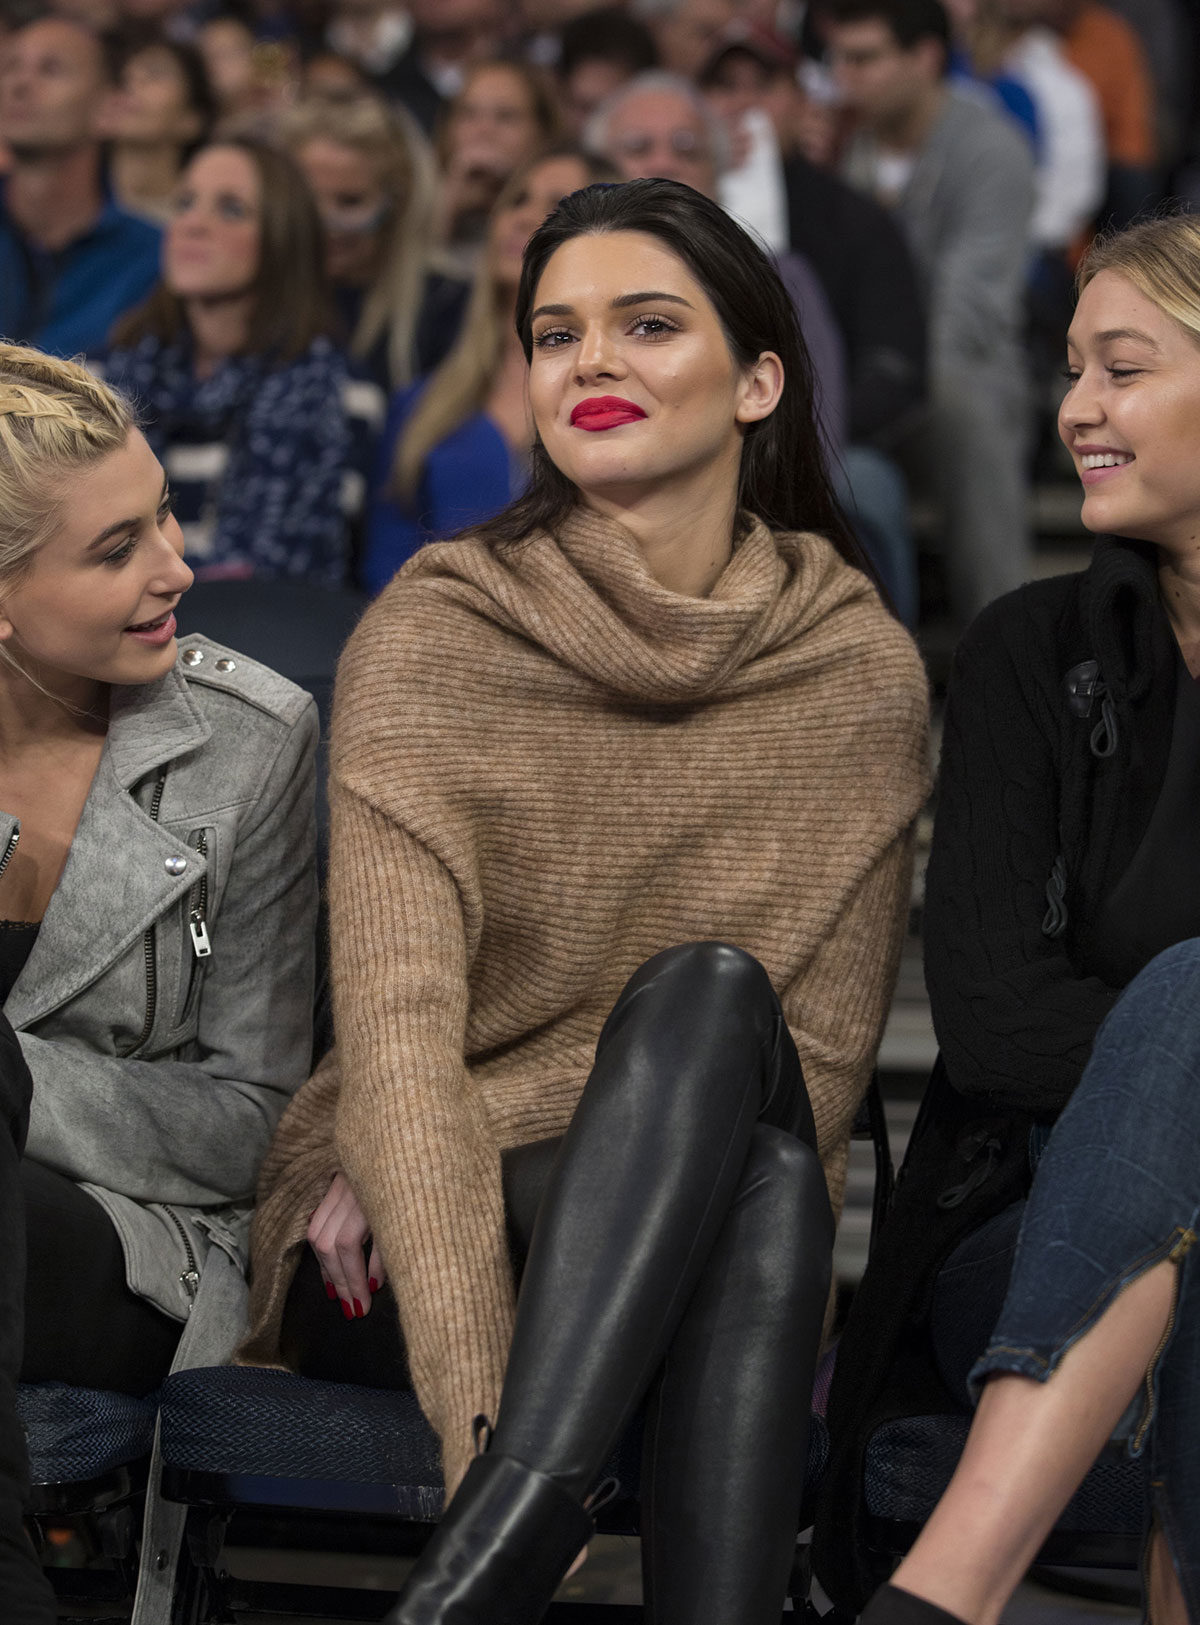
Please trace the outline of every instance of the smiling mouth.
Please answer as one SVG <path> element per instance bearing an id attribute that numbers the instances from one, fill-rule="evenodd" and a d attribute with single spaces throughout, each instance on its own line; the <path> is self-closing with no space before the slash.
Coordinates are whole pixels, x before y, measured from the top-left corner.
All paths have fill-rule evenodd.
<path id="1" fill-rule="evenodd" d="M 1081 456 L 1081 466 L 1084 471 L 1124 466 L 1135 460 L 1133 454 L 1114 452 L 1107 453 L 1087 454 Z"/>
<path id="2" fill-rule="evenodd" d="M 619 397 L 598 397 L 581 402 L 572 411 L 570 421 L 572 426 L 591 432 L 605 430 L 644 419 L 647 414 L 634 403 Z"/>
<path id="3" fill-rule="evenodd" d="M 154 631 L 165 625 L 173 611 L 168 611 L 154 619 L 139 623 L 135 623 L 126 627 L 125 631 L 136 633 Z"/>

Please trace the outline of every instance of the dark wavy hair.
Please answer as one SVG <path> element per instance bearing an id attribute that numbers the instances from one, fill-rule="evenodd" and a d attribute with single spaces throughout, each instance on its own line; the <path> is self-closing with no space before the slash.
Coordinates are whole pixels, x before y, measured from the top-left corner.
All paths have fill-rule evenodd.
<path id="1" fill-rule="evenodd" d="M 651 234 L 680 258 L 711 300 L 736 363 L 750 367 L 765 350 L 777 353 L 783 366 L 784 388 L 773 414 L 746 428 L 741 458 L 737 508 L 779 531 L 813 530 L 825 534 L 845 560 L 877 582 L 876 574 L 857 541 L 833 491 L 815 415 L 812 367 L 790 297 L 764 250 L 714 202 L 686 185 L 664 179 L 639 179 L 617 184 L 593 184 L 565 198 L 534 234 L 526 247 L 516 306 L 516 326 L 528 360 L 532 354 L 530 316 L 538 283 L 551 256 L 561 245 L 580 235 L 627 231 Z M 553 530 L 579 502 L 579 490 L 554 465 L 539 438 L 534 438 L 529 489 L 495 517 L 472 529 L 494 545 L 519 542 L 538 530 Z"/>

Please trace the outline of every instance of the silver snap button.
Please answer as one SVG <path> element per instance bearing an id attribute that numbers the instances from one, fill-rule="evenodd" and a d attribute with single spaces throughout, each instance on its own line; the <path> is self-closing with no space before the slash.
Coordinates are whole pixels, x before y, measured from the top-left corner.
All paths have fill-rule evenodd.
<path id="1" fill-rule="evenodd" d="M 196 648 L 188 648 L 182 652 L 182 660 L 185 665 L 191 667 L 195 667 L 201 664 L 204 659 L 204 652 Z"/>
<path id="2" fill-rule="evenodd" d="M 164 861 L 164 866 L 168 874 L 174 877 L 182 875 L 187 870 L 187 859 L 181 856 L 169 856 Z"/>
<path id="3" fill-rule="evenodd" d="M 225 658 L 221 658 L 216 661 L 215 669 L 219 672 L 224 673 L 229 673 L 236 670 L 236 663 L 233 659 Z"/>

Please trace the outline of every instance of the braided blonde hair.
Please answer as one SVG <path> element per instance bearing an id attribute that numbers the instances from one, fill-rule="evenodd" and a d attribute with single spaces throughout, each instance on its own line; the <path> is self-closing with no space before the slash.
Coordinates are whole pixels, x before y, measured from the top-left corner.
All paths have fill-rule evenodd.
<path id="1" fill-rule="evenodd" d="M 0 591 L 15 584 L 59 524 L 63 475 L 88 467 L 124 445 L 136 421 L 129 403 L 76 362 L 59 359 L 22 345 L 0 342 Z"/>

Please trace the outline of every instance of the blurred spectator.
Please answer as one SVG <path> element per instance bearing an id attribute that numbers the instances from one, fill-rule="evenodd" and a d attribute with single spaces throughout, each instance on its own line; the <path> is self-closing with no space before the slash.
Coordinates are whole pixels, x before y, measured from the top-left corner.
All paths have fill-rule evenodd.
<path id="1" fill-rule="evenodd" d="M 848 432 L 851 442 L 885 441 L 911 422 L 924 394 L 926 335 L 915 269 L 903 234 L 886 208 L 804 158 L 795 145 L 796 84 L 780 42 L 770 43 L 740 22 L 726 32 L 700 78 L 707 101 L 734 128 L 752 112 L 768 115 L 780 147 L 779 183 L 783 193 L 787 244 L 812 263 L 834 312 L 846 352 L 848 372 Z"/>
<path id="2" fill-rule="evenodd" d="M 379 459 L 379 495 L 371 510 L 363 584 L 372 594 L 382 589 L 405 560 L 428 541 L 444 538 L 499 511 L 524 488 L 533 431 L 527 408 L 527 362 L 514 326 L 515 300 L 525 246 L 535 229 L 566 195 L 594 181 L 614 178 L 610 167 L 569 149 L 541 156 L 511 179 L 492 213 L 487 248 L 476 274 L 466 321 L 456 345 L 433 376 L 396 397 L 390 410 Z"/>
<path id="3" fill-rule="evenodd" d="M 304 59 L 301 67 L 300 94 L 302 99 L 310 98 L 331 101 L 344 101 L 370 94 L 374 88 L 372 80 L 359 64 L 331 50 L 319 49 Z"/>
<path id="4" fill-rule="evenodd" d="M 339 0 L 325 33 L 326 42 L 333 52 L 355 64 L 373 80 L 386 74 L 407 51 L 412 41 L 413 25 L 407 9 L 395 0 Z"/>
<path id="5" fill-rule="evenodd" d="M 1108 0 L 1109 7 L 1136 30 L 1144 52 L 1154 88 L 1158 157 L 1171 163 L 1179 156 L 1186 133 L 1197 66 L 1197 29 L 1200 24 L 1200 9 L 1194 4 L 1190 7 L 1191 17 L 1181 0 Z"/>
<path id="6" fill-rule="evenodd" d="M 753 111 L 767 115 L 780 153 L 789 156 L 797 147 L 802 98 L 797 81 L 797 56 L 784 37 L 763 28 L 751 27 L 740 17 L 721 33 L 713 52 L 697 78 L 712 107 L 735 130 Z"/>
<path id="7" fill-rule="evenodd" d="M 328 271 L 350 342 L 350 356 L 361 371 L 388 393 L 437 367 L 456 337 L 466 305 L 468 285 L 429 271 L 434 184 L 432 166 L 423 137 L 403 110 L 390 110 L 373 97 L 346 102 L 309 101 L 288 111 L 278 133 L 308 178 L 324 223 Z"/>
<path id="8" fill-rule="evenodd" d="M 211 16 L 198 27 L 194 40 L 202 56 L 219 109 L 214 132 L 221 136 L 252 133 L 268 135 L 274 117 L 293 100 L 300 80 L 299 48 L 291 37 L 260 38 L 243 15 L 231 12 Z"/>
<path id="9" fill-rule="evenodd" d="M 143 31 L 175 37 L 185 37 L 191 31 L 192 21 L 188 14 L 192 8 L 190 0 L 116 0 L 120 26 L 132 26 Z"/>
<path id="10" fill-rule="evenodd" d="M 116 87 L 104 107 L 102 127 L 109 144 L 109 180 L 113 194 L 124 208 L 162 222 L 168 217 L 181 169 L 193 150 L 208 137 L 215 119 L 216 106 L 202 58 L 194 47 L 163 39 L 152 39 L 125 50 L 118 70 Z"/>
<path id="11" fill-rule="evenodd" d="M 956 613 L 966 622 L 995 597 L 1026 580 L 1030 571 L 1028 458 L 1029 392 L 1022 346 L 1023 298 L 1033 200 L 1033 162 L 1028 143 L 1001 115 L 947 87 L 944 78 L 949 48 L 949 23 L 939 0 L 840 0 L 829 9 L 827 25 L 832 64 L 847 101 L 862 121 L 843 161 L 846 177 L 895 209 L 908 234 L 924 284 L 929 317 L 931 407 L 923 461 L 940 498 L 946 530 L 951 595 Z"/>
<path id="12" fill-rule="evenodd" d="M 739 19 L 723 32 L 714 53 L 697 79 L 710 107 L 724 120 L 732 142 L 731 163 L 720 178 L 720 201 L 728 211 L 755 231 L 775 254 L 788 247 L 788 228 L 780 127 L 774 114 L 781 114 L 784 128 L 791 122 L 784 110 L 784 98 L 790 98 L 793 115 L 798 94 L 795 54 L 785 41 L 760 29 L 751 29 Z"/>
<path id="13" fill-rule="evenodd" d="M 522 58 L 544 69 L 555 71 L 560 67 L 564 32 L 581 17 L 595 9 L 597 0 L 516 0 L 512 7 L 518 21 L 515 42 Z M 625 16 L 623 5 L 611 5 L 604 9 Z"/>
<path id="14" fill-rule="evenodd" d="M 1061 40 L 1045 23 L 1056 0 L 986 0 L 980 5 L 975 32 L 974 63 L 986 75 L 1001 73 L 1025 87 L 1031 98 L 1036 118 L 1035 204 L 1030 229 L 1033 244 L 1040 249 L 1064 251 L 1092 224 L 1105 196 L 1105 141 L 1096 97 L 1089 80 L 1068 61 Z"/>
<path id="15" fill-rule="evenodd" d="M 121 22 L 121 10 L 118 0 L 56 0 L 53 10 L 54 16 L 76 22 L 98 35 L 103 35 L 119 26 Z M 46 16 L 49 8 L 39 0 L 18 0 L 4 7 L 6 26 L 11 29 Z M 0 39 L 3 39 L 3 24 L 0 24 Z"/>
<path id="16" fill-rule="evenodd" d="M 196 40 L 223 120 L 255 110 L 258 102 L 254 54 L 256 42 L 252 29 L 241 16 L 231 13 L 211 16 L 198 30 Z"/>
<path id="17" fill-rule="evenodd" d="M 8 145 L 11 160 L 0 198 L 0 333 L 64 356 L 97 349 L 105 343 L 113 320 L 144 296 L 157 277 L 159 233 L 154 226 L 125 212 L 105 195 L 97 130 L 100 109 L 109 88 L 104 55 L 97 37 L 76 23 L 48 17 L 16 29 L 6 42 L 0 64 L 0 141 Z"/>
<path id="18" fill-rule="evenodd" d="M 610 95 L 635 76 L 658 67 L 658 52 L 649 29 L 617 4 L 587 11 L 564 25 L 557 67 L 565 116 L 574 138 L 580 138 L 587 120 Z"/>
<path id="19" fill-rule="evenodd" d="M 437 145 L 440 174 L 438 236 L 448 270 L 470 278 L 487 231 L 490 212 L 509 177 L 541 150 L 553 145 L 561 136 L 560 114 L 551 81 L 538 69 L 522 62 L 493 60 L 478 63 L 467 72 L 461 89 L 448 107 Z"/>
<path id="20" fill-rule="evenodd" d="M 402 102 L 428 136 L 432 136 L 444 105 L 462 92 L 468 71 L 474 63 L 497 56 L 505 42 L 505 26 L 509 19 L 505 0 L 407 0 L 406 9 L 415 27 L 412 41 L 400 58 L 377 81 L 388 98 Z"/>
<path id="21" fill-rule="evenodd" d="M 299 576 L 335 584 L 345 575 L 347 529 L 342 508 L 343 485 L 352 459 L 351 434 L 340 398 L 347 365 L 329 337 L 334 319 L 329 298 L 319 217 L 304 178 L 288 156 L 248 139 L 210 145 L 192 157 L 164 241 L 162 281 L 144 305 L 120 323 L 104 374 L 138 403 L 144 433 L 169 476 L 191 563 L 198 576 Z"/>
<path id="22" fill-rule="evenodd" d="M 1112 10 L 1094 0 L 1047 0 L 1049 22 L 1061 33 L 1069 60 L 1089 79 L 1095 89 L 1103 121 L 1108 160 L 1108 191 L 1105 210 L 1108 222 L 1120 228 L 1160 197 L 1153 105 L 1153 88 L 1144 50 L 1133 28 Z"/>
<path id="23" fill-rule="evenodd" d="M 635 16 L 649 26 L 656 42 L 662 66 L 667 72 L 687 78 L 695 78 L 709 59 L 722 33 L 734 19 L 737 9 L 733 0 L 634 0 L 631 8 Z"/>

